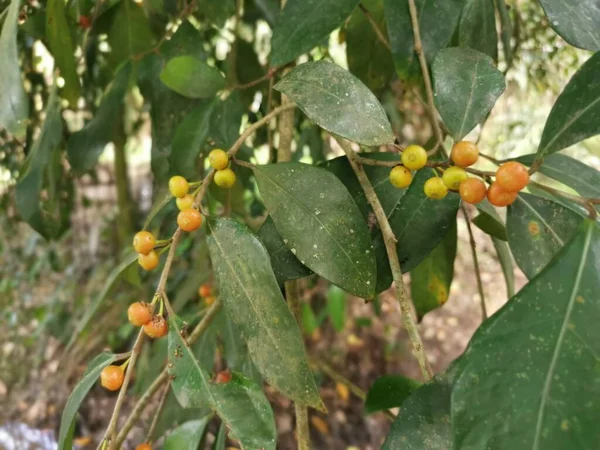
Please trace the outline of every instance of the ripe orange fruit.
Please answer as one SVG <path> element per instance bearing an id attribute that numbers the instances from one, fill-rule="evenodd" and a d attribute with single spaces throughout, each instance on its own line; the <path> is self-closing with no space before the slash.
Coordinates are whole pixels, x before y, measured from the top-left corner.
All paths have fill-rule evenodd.
<path id="1" fill-rule="evenodd" d="M 236 180 L 236 175 L 230 168 L 226 168 L 221 170 L 217 170 L 214 176 L 214 181 L 217 186 L 224 188 L 230 188 L 234 185 Z"/>
<path id="2" fill-rule="evenodd" d="M 519 192 L 513 192 L 507 191 L 500 186 L 497 182 L 493 182 L 489 188 L 487 193 L 487 197 L 490 203 L 495 206 L 502 207 L 512 204 L 515 200 Z"/>
<path id="3" fill-rule="evenodd" d="M 179 210 L 182 211 L 191 208 L 194 202 L 194 197 L 190 194 L 186 194 L 184 197 L 176 198 L 176 204 Z"/>
<path id="4" fill-rule="evenodd" d="M 135 326 L 142 326 L 148 323 L 152 319 L 153 315 L 153 305 L 143 302 L 135 302 L 130 305 L 128 309 L 128 318 L 130 322 Z"/>
<path id="5" fill-rule="evenodd" d="M 215 302 L 216 298 L 215 296 L 210 295 L 204 298 L 204 302 L 205 306 L 210 306 Z"/>
<path id="6" fill-rule="evenodd" d="M 226 168 L 229 162 L 229 156 L 224 150 L 220 149 L 214 149 L 209 153 L 208 157 L 211 167 L 217 170 L 222 170 Z"/>
<path id="7" fill-rule="evenodd" d="M 188 193 L 189 189 L 189 185 L 187 181 L 184 177 L 180 176 L 174 176 L 170 178 L 168 185 L 170 192 L 175 197 L 179 198 L 184 197 Z"/>
<path id="8" fill-rule="evenodd" d="M 402 164 L 407 168 L 411 170 L 416 170 L 420 169 L 426 165 L 428 156 L 426 151 L 423 147 L 416 145 L 410 145 L 402 152 L 401 157 Z"/>
<path id="9" fill-rule="evenodd" d="M 152 318 L 150 322 L 146 323 L 143 327 L 143 329 L 146 335 L 152 338 L 158 338 L 162 337 L 166 335 L 168 331 L 168 325 L 164 317 L 156 315 Z"/>
<path id="10" fill-rule="evenodd" d="M 217 373 L 215 379 L 215 383 L 220 384 L 225 384 L 231 381 L 232 377 L 231 373 L 228 371 L 222 371 Z"/>
<path id="11" fill-rule="evenodd" d="M 436 176 L 429 179 L 425 182 L 424 186 L 424 190 L 425 194 L 428 198 L 435 199 L 441 199 L 445 197 L 448 193 L 448 189 L 441 178 Z"/>
<path id="12" fill-rule="evenodd" d="M 398 165 L 393 168 L 390 172 L 389 177 L 390 182 L 394 187 L 399 188 L 405 188 L 411 184 L 412 180 L 412 175 L 409 169 L 402 165 Z"/>
<path id="13" fill-rule="evenodd" d="M 138 255 L 138 263 L 144 270 L 149 271 L 154 270 L 158 266 L 159 262 L 159 257 L 156 251 L 152 251 L 146 255 L 142 254 Z"/>
<path id="14" fill-rule="evenodd" d="M 195 231 L 201 226 L 202 222 L 202 216 L 198 210 L 191 208 L 184 210 L 179 213 L 177 219 L 178 226 L 183 230 L 189 232 Z"/>
<path id="15" fill-rule="evenodd" d="M 212 290 L 211 286 L 207 283 L 205 283 L 200 286 L 198 290 L 198 295 L 201 297 L 207 297 L 211 295 L 212 291 Z"/>
<path id="16" fill-rule="evenodd" d="M 150 443 L 142 443 L 137 446 L 135 450 L 152 450 L 152 447 Z"/>
<path id="17" fill-rule="evenodd" d="M 511 192 L 517 192 L 524 188 L 529 182 L 529 174 L 527 168 L 523 165 L 515 161 L 511 161 L 501 165 L 496 174 L 496 183 L 505 190 Z"/>
<path id="18" fill-rule="evenodd" d="M 466 141 L 461 141 L 454 144 L 451 153 L 451 158 L 455 165 L 462 167 L 467 167 L 472 165 L 478 160 L 479 156 L 479 151 L 477 147 L 474 143 Z"/>
<path id="19" fill-rule="evenodd" d="M 124 370 L 120 366 L 114 365 L 109 365 L 103 369 L 100 375 L 101 381 L 101 385 L 105 388 L 111 391 L 115 391 L 121 388 L 124 378 Z"/>
<path id="20" fill-rule="evenodd" d="M 136 252 L 144 255 L 148 255 L 154 248 L 156 244 L 156 240 L 152 233 L 145 231 L 140 231 L 135 234 L 133 241 L 133 246 Z"/>
<path id="21" fill-rule="evenodd" d="M 459 192 L 461 199 L 467 203 L 476 204 L 480 202 L 485 199 L 487 190 L 485 183 L 481 180 L 477 178 L 469 178 L 461 183 L 459 187 Z"/>

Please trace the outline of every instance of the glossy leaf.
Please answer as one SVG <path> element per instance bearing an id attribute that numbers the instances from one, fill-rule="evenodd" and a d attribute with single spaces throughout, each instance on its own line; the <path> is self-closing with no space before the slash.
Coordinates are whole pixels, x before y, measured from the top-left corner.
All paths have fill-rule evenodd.
<path id="1" fill-rule="evenodd" d="M 511 41 L 513 34 L 513 26 L 509 12 L 509 10 L 505 0 L 495 0 L 496 7 L 500 18 L 501 30 L 501 35 L 504 57 L 505 62 L 508 68 L 512 64 L 513 56 L 513 49 Z"/>
<path id="2" fill-rule="evenodd" d="M 163 446 L 163 450 L 197 450 L 198 447 L 208 424 L 212 418 L 212 414 L 207 415 L 198 420 L 189 421 L 182 424 L 173 430 L 166 438 Z"/>
<path id="3" fill-rule="evenodd" d="M 357 206 L 343 184 L 332 174 L 324 169 L 300 163 L 279 163 L 277 164 L 255 167 L 254 172 L 261 196 L 286 246 L 297 256 L 301 263 L 343 289 L 355 295 L 369 299 L 375 294 L 376 272 L 376 264 L 368 229 Z"/>
<path id="4" fill-rule="evenodd" d="M 570 239 L 577 230 L 582 218 L 572 211 L 555 202 L 524 193 L 520 193 L 515 202 L 508 207 L 507 224 L 508 242 L 517 264 L 530 280 L 544 268 Z"/>
<path id="5" fill-rule="evenodd" d="M 418 318 L 420 321 L 426 313 L 444 305 L 448 299 L 451 285 L 454 273 L 454 261 L 456 256 L 457 240 L 457 230 L 455 225 L 446 235 L 443 239 L 423 261 L 411 271 L 411 294 Z"/>
<path id="6" fill-rule="evenodd" d="M 600 51 L 591 57 L 575 74 L 571 79 L 557 99 L 551 111 L 544 128 L 536 156 L 539 159 L 600 133 L 600 81 L 597 75 L 600 71 Z"/>
<path id="7" fill-rule="evenodd" d="M 492 237 L 492 241 L 495 248 L 505 281 L 507 292 L 509 298 L 513 296 L 515 292 L 515 288 L 514 269 L 513 260 L 508 243 L 499 239 Z"/>
<path id="8" fill-rule="evenodd" d="M 600 319 L 600 279 L 597 273 L 597 265 L 600 260 L 600 231 L 597 224 L 587 220 L 573 238 L 549 264 L 498 312 L 478 329 L 459 363 L 461 370 L 452 390 L 452 413 L 455 448 L 526 449 L 560 450 L 570 448 L 594 448 L 600 440 L 600 430 L 595 425 L 600 418 L 600 412 L 595 405 L 595 400 L 600 392 L 600 378 L 598 374 L 598 357 L 600 346 L 597 337 L 597 324 Z"/>
<path id="9" fill-rule="evenodd" d="M 321 61 L 306 63 L 298 66 L 276 84 L 275 89 L 289 96 L 311 120 L 326 130 L 355 142 L 370 146 L 382 145 L 392 143 L 394 138 L 389 122 L 381 105 L 373 93 L 354 76 L 336 64 L 321 59 Z M 318 6 L 319 15 L 323 7 Z"/>
<path id="10" fill-rule="evenodd" d="M 225 79 L 219 70 L 192 56 L 178 56 L 168 61 L 160 75 L 161 81 L 167 86 L 176 92 L 187 97 L 194 98 L 206 98 L 213 97 L 217 92 L 225 87 Z"/>
<path id="11" fill-rule="evenodd" d="M 58 441 L 58 450 L 71 450 L 72 446 L 72 440 L 77 412 L 86 395 L 100 376 L 101 371 L 115 360 L 116 355 L 111 353 L 102 353 L 90 362 L 82 378 L 75 387 L 71 393 L 64 408 L 62 415 Z"/>
<path id="12" fill-rule="evenodd" d="M 107 34 L 107 39 L 112 51 L 108 54 L 109 61 L 114 68 L 118 67 L 121 63 L 135 55 L 141 55 L 149 51 L 152 47 L 154 43 L 154 38 L 151 32 L 149 22 L 141 5 L 133 0 L 122 0 L 114 7 L 117 8 L 115 15 Z"/>
<path id="13" fill-rule="evenodd" d="M 377 411 L 399 407 L 403 404 L 404 400 L 422 384 L 409 378 L 399 375 L 384 375 L 376 380 L 368 391 L 364 406 L 366 415 Z"/>
<path id="14" fill-rule="evenodd" d="M 69 162 L 75 172 L 82 174 L 90 170 L 94 167 L 107 144 L 113 140 L 116 129 L 121 126 L 119 122 L 122 118 L 123 101 L 129 85 L 129 81 L 132 69 L 132 65 L 128 63 L 120 67 L 112 83 L 104 95 L 97 111 L 93 118 L 80 130 L 72 134 L 68 142 L 67 150 Z"/>
<path id="15" fill-rule="evenodd" d="M 2 84 L 0 91 L 0 128 L 5 128 L 17 138 L 24 137 L 26 129 L 26 120 L 29 115 L 29 101 L 24 91 L 19 64 L 19 59 L 17 43 L 18 20 L 21 0 L 12 0 L 6 11 L 6 15 L 0 36 L 0 77 Z"/>
<path id="16" fill-rule="evenodd" d="M 326 42 L 329 35 L 344 22 L 358 4 L 360 0 L 288 0 L 275 23 L 272 40 L 271 65 L 276 66 L 282 65 L 292 61 L 321 43 Z"/>
<path id="17" fill-rule="evenodd" d="M 558 0 L 539 0 L 549 20 L 549 25 L 566 41 L 573 46 L 592 51 L 600 51 L 600 37 L 598 34 L 598 29 L 600 25 L 600 7 L 596 0 L 580 0 L 576 2 L 570 2 Z"/>
<path id="18" fill-rule="evenodd" d="M 498 58 L 498 38 L 495 19 L 495 7 L 494 0 L 466 0 L 464 6 L 461 16 L 459 27 L 458 39 L 460 47 L 467 47 L 478 51 L 489 56 L 496 62 Z"/>
<path id="19" fill-rule="evenodd" d="M 335 330 L 339 333 L 344 330 L 346 315 L 346 293 L 341 289 L 336 286 L 330 286 L 327 292 L 327 311 L 332 324 Z"/>
<path id="20" fill-rule="evenodd" d="M 319 408 L 323 408 L 313 376 L 307 364 L 301 332 L 285 302 L 272 270 L 267 252 L 258 239 L 244 226 L 230 219 L 220 219 L 208 222 L 212 234 L 207 238 L 216 280 L 228 315 L 239 328 L 247 343 L 250 354 L 257 367 L 268 383 L 295 401 Z"/>
<path id="21" fill-rule="evenodd" d="M 435 103 L 444 121 L 455 141 L 459 141 L 484 119 L 504 90 L 505 84 L 503 75 L 495 66 L 490 57 L 469 48 L 449 48 L 439 52 L 432 66 L 435 92 Z"/>

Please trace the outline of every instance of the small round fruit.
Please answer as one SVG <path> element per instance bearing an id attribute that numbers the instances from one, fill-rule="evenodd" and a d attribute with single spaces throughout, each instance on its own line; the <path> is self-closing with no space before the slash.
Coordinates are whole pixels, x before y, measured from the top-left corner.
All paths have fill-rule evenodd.
<path id="1" fill-rule="evenodd" d="M 182 211 L 178 214 L 177 221 L 179 227 L 183 230 L 189 232 L 195 231 L 201 226 L 202 222 L 202 216 L 198 210 L 190 208 Z"/>
<path id="2" fill-rule="evenodd" d="M 512 204 L 515 200 L 519 192 L 513 192 L 507 191 L 500 186 L 497 182 L 492 183 L 487 192 L 487 197 L 490 203 L 495 206 L 502 207 Z"/>
<path id="3" fill-rule="evenodd" d="M 217 186 L 224 188 L 230 188 L 234 185 L 236 180 L 236 175 L 230 168 L 226 168 L 221 170 L 217 170 L 214 176 L 214 181 Z"/>
<path id="4" fill-rule="evenodd" d="M 173 196 L 179 198 L 184 197 L 188 193 L 189 189 L 189 185 L 187 181 L 184 177 L 180 176 L 172 176 L 169 181 L 169 190 Z"/>
<path id="5" fill-rule="evenodd" d="M 135 450 L 152 450 L 152 448 L 151 444 L 147 443 L 142 443 L 137 446 Z"/>
<path id="6" fill-rule="evenodd" d="M 121 388 L 124 378 L 124 370 L 120 366 L 114 365 L 109 365 L 103 369 L 100 375 L 101 381 L 101 385 L 105 388 L 111 391 L 115 391 Z"/>
<path id="7" fill-rule="evenodd" d="M 148 271 L 152 271 L 158 266 L 159 262 L 159 255 L 154 251 L 152 251 L 146 255 L 140 254 L 138 257 L 138 263 L 144 270 Z"/>
<path id="8" fill-rule="evenodd" d="M 487 189 L 485 183 L 481 180 L 477 178 L 469 178 L 460 184 L 459 188 L 459 192 L 461 199 L 467 203 L 476 204 L 482 201 L 486 196 Z"/>
<path id="9" fill-rule="evenodd" d="M 85 15 L 81 15 L 79 18 L 79 26 L 83 29 L 88 29 L 91 27 L 92 23 L 90 16 Z"/>
<path id="10" fill-rule="evenodd" d="M 425 194 L 428 198 L 435 199 L 441 199 L 445 197 L 448 193 L 448 189 L 441 178 L 436 176 L 429 179 L 425 182 L 424 189 Z"/>
<path id="11" fill-rule="evenodd" d="M 142 326 L 148 323 L 152 319 L 153 315 L 153 307 L 151 304 L 143 302 L 135 302 L 130 305 L 128 309 L 128 318 L 131 324 L 135 326 Z"/>
<path id="12" fill-rule="evenodd" d="M 517 192 L 526 187 L 529 182 L 529 174 L 527 168 L 523 165 L 515 161 L 511 161 L 500 166 L 496 173 L 496 183 L 505 190 L 511 192 Z"/>
<path id="13" fill-rule="evenodd" d="M 198 295 L 201 297 L 207 297 L 211 295 L 212 291 L 212 289 L 210 285 L 206 283 L 201 285 L 198 290 Z"/>
<path id="14" fill-rule="evenodd" d="M 412 180 L 412 175 L 409 169 L 402 165 L 398 165 L 393 168 L 390 172 L 389 177 L 390 182 L 394 187 L 399 188 L 405 188 L 411 184 Z"/>
<path id="15" fill-rule="evenodd" d="M 194 202 L 194 198 L 191 194 L 187 194 L 183 197 L 177 198 L 176 200 L 176 204 L 179 210 L 182 211 L 191 208 Z"/>
<path id="16" fill-rule="evenodd" d="M 215 383 L 220 384 L 225 384 L 231 381 L 232 377 L 231 373 L 228 371 L 222 371 L 217 373 L 215 379 Z"/>
<path id="17" fill-rule="evenodd" d="M 166 335 L 168 331 L 168 327 L 167 323 L 163 317 L 157 315 L 152 318 L 151 321 L 144 325 L 143 329 L 146 335 L 152 338 L 158 338 L 162 337 Z"/>
<path id="18" fill-rule="evenodd" d="M 224 150 L 220 149 L 214 149 L 209 153 L 208 157 L 211 167 L 217 170 L 221 170 L 225 169 L 228 165 L 229 161 L 229 156 Z"/>
<path id="19" fill-rule="evenodd" d="M 153 234 L 147 231 L 141 231 L 136 233 L 133 240 L 133 246 L 136 252 L 144 255 L 148 255 L 154 248 L 156 244 L 156 240 Z"/>
<path id="20" fill-rule="evenodd" d="M 205 306 L 210 306 L 215 302 L 216 298 L 215 296 L 210 295 L 204 298 L 204 302 Z"/>
<path id="21" fill-rule="evenodd" d="M 455 165 L 462 167 L 467 167 L 472 165 L 478 160 L 479 156 L 479 151 L 477 147 L 474 143 L 466 141 L 461 141 L 454 144 L 451 153 L 451 158 Z"/>
<path id="22" fill-rule="evenodd" d="M 423 147 L 416 145 L 410 145 L 402 152 L 401 157 L 402 164 L 407 168 L 411 170 L 416 170 L 420 169 L 426 165 L 428 156 L 426 151 Z"/>
<path id="23" fill-rule="evenodd" d="M 465 170 L 460 167 L 455 166 L 451 166 L 445 170 L 442 176 L 442 179 L 445 185 L 451 190 L 458 190 L 461 183 L 467 180 L 468 176 Z"/>

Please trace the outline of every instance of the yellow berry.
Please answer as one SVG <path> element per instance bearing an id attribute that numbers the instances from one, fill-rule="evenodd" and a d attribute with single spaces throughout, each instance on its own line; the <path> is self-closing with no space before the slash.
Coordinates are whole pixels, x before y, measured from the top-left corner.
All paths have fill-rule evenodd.
<path id="1" fill-rule="evenodd" d="M 208 157 L 211 167 L 217 170 L 221 170 L 226 168 L 229 162 L 229 158 L 227 154 L 224 150 L 220 149 L 215 149 L 210 152 Z"/>
<path id="2" fill-rule="evenodd" d="M 149 254 L 153 250 L 156 243 L 155 236 L 154 238 L 153 234 L 147 231 L 139 231 L 134 237 L 133 242 L 133 246 L 136 252 L 145 255 Z"/>
<path id="3" fill-rule="evenodd" d="M 416 170 L 420 169 L 426 165 L 427 161 L 427 154 L 426 150 L 422 147 L 417 145 L 410 145 L 402 152 L 401 157 L 402 164 L 407 168 L 411 170 Z"/>
<path id="4" fill-rule="evenodd" d="M 191 208 L 194 202 L 194 197 L 190 194 L 188 194 L 183 197 L 177 198 L 176 199 L 176 204 L 179 210 L 182 211 Z"/>
<path id="5" fill-rule="evenodd" d="M 146 255 L 140 254 L 138 257 L 138 263 L 144 270 L 149 271 L 154 270 L 158 266 L 159 262 L 159 257 L 156 251 L 152 251 Z"/>
<path id="6" fill-rule="evenodd" d="M 442 179 L 447 188 L 451 190 L 458 190 L 462 182 L 468 179 L 467 172 L 462 168 L 455 166 L 451 166 L 445 170 L 442 176 Z"/>
<path id="7" fill-rule="evenodd" d="M 472 165 L 478 160 L 479 156 L 479 151 L 477 147 L 474 143 L 466 141 L 461 141 L 454 144 L 451 153 L 451 157 L 455 165 L 462 167 L 467 167 Z"/>
<path id="8" fill-rule="evenodd" d="M 214 177 L 214 181 L 217 186 L 224 188 L 230 188 L 234 185 L 236 180 L 236 175 L 230 168 L 226 168 L 221 170 L 217 170 Z"/>
<path id="9" fill-rule="evenodd" d="M 427 180 L 425 183 L 424 188 L 425 195 L 429 198 L 434 199 L 441 199 L 445 197 L 448 193 L 448 189 L 441 178 L 436 176 Z"/>
<path id="10" fill-rule="evenodd" d="M 180 176 L 172 176 L 169 181 L 169 190 L 173 196 L 179 198 L 184 197 L 188 193 L 189 189 L 189 185 L 187 181 L 184 177 Z"/>
<path id="11" fill-rule="evenodd" d="M 411 184 L 412 180 L 412 175 L 409 169 L 401 165 L 397 165 L 390 171 L 389 178 L 390 182 L 394 187 L 399 188 L 405 188 Z"/>

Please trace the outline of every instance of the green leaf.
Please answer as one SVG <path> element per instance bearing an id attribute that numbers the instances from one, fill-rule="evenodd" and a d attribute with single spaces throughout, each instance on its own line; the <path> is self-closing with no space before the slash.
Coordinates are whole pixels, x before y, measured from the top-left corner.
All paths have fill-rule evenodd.
<path id="1" fill-rule="evenodd" d="M 569 2 L 558 0 L 540 0 L 540 3 L 544 10 L 548 18 L 549 24 L 563 39 L 573 46 L 592 51 L 600 51 L 600 38 L 598 34 L 598 29 L 600 25 L 600 9 L 596 0 L 580 0 L 576 2 Z"/>
<path id="2" fill-rule="evenodd" d="M 448 299 L 451 285 L 454 273 L 454 261 L 456 256 L 457 240 L 457 229 L 455 225 L 443 239 L 423 261 L 411 271 L 411 294 L 419 322 L 426 313 L 435 309 L 445 304 Z"/>
<path id="3" fill-rule="evenodd" d="M 489 235 L 506 242 L 508 239 L 506 228 L 495 208 L 489 203 L 487 199 L 483 199 L 485 200 L 476 206 L 480 214 L 471 221 L 480 229 Z"/>
<path id="4" fill-rule="evenodd" d="M 29 115 L 29 100 L 25 93 L 21 77 L 17 44 L 17 35 L 20 0 L 12 0 L 8 8 L 0 36 L 0 77 L 2 84 L 0 91 L 0 128 L 4 128 L 18 138 L 24 137 L 26 130 L 26 120 Z"/>
<path id="5" fill-rule="evenodd" d="M 378 91 L 386 87 L 394 74 L 394 63 L 390 51 L 382 44 L 365 14 L 359 9 L 355 9 L 346 26 L 346 52 L 349 70 L 363 82 L 371 91 Z M 383 34 L 387 36 L 387 30 L 383 8 L 383 0 L 367 0 L 362 2 Z"/>
<path id="6" fill-rule="evenodd" d="M 176 428 L 166 437 L 163 448 L 165 450 L 197 450 L 205 430 L 213 415 L 210 414 L 200 419 L 186 422 Z"/>
<path id="7" fill-rule="evenodd" d="M 509 298 L 513 296 L 515 292 L 515 287 L 514 272 L 513 261 L 508 243 L 499 239 L 492 237 L 492 241 L 496 251 L 501 267 L 505 281 L 507 290 L 507 294 Z"/>
<path id="8" fill-rule="evenodd" d="M 217 104 L 213 113 L 210 118 L 210 139 L 215 142 L 215 146 L 225 149 L 230 148 L 240 136 L 240 129 L 243 116 L 247 111 L 242 101 L 241 96 L 237 90 L 228 96 L 226 100 L 222 101 Z"/>
<path id="9" fill-rule="evenodd" d="M 371 414 L 377 411 L 393 408 L 401 406 L 406 398 L 414 391 L 421 386 L 421 383 L 409 378 L 399 375 L 384 375 L 376 380 L 368 391 L 364 406 L 365 414 Z"/>
<path id="10" fill-rule="evenodd" d="M 338 28 L 351 13 L 358 4 L 360 0 L 288 0 L 280 14 L 274 26 L 271 46 L 271 66 L 279 66 L 292 61 L 321 43 L 326 41 L 331 32 Z"/>
<path id="11" fill-rule="evenodd" d="M 389 144 L 394 141 L 394 136 L 384 110 L 374 94 L 354 76 L 337 65 L 327 61 L 323 60 L 299 65 L 275 85 L 275 89 L 289 96 L 311 120 L 326 130 L 355 142 L 370 146 Z M 323 10 L 320 5 L 318 11 Z"/>
<path id="12" fill-rule="evenodd" d="M 198 0 L 198 10 L 203 14 L 216 26 L 220 28 L 223 28 L 227 19 L 235 14 L 235 2 L 232 0 L 222 0 L 218 1 L 212 0 Z"/>
<path id="13" fill-rule="evenodd" d="M 71 108 L 76 108 L 81 89 L 79 78 L 76 70 L 77 64 L 75 57 L 75 47 L 72 40 L 70 30 L 65 13 L 65 4 L 64 0 L 48 0 L 46 10 L 46 38 L 51 52 L 60 71 L 60 75 L 64 79 L 65 83 L 63 91 L 65 97 L 69 102 Z"/>
<path id="14" fill-rule="evenodd" d="M 448 0 L 441 2 L 436 2 L 424 0 L 416 0 L 415 5 L 418 12 L 423 51 L 430 64 L 438 52 L 449 44 L 457 25 L 465 0 Z M 385 14 L 388 27 L 388 33 L 397 72 L 400 79 L 420 79 L 422 75 L 417 57 L 414 48 L 414 40 L 408 2 L 393 0 L 384 0 Z"/>
<path id="15" fill-rule="evenodd" d="M 567 243 L 577 230 L 582 218 L 572 211 L 555 202 L 524 193 L 520 193 L 515 202 L 509 206 L 507 216 L 507 229 L 509 245 L 517 264 L 528 278 L 532 278 L 549 263 L 562 247 Z"/>
<path id="16" fill-rule="evenodd" d="M 154 46 L 154 38 L 151 32 L 149 22 L 141 5 L 133 0 L 121 0 L 116 7 L 115 15 L 107 34 L 108 38 L 108 42 L 111 48 L 108 58 L 111 65 L 116 68 L 124 61 L 135 55 L 139 55 L 149 51 Z"/>
<path id="17" fill-rule="evenodd" d="M 122 120 L 123 101 L 129 86 L 129 81 L 132 69 L 132 63 L 127 63 L 120 67 L 112 83 L 104 95 L 97 111 L 93 118 L 79 131 L 70 136 L 67 151 L 69 162 L 75 172 L 82 174 L 90 170 L 94 167 L 107 144 L 113 140 L 116 129 L 121 126 L 119 122 Z"/>
<path id="18" fill-rule="evenodd" d="M 539 159 L 600 133 L 600 85 L 597 75 L 600 71 L 600 51 L 594 55 L 576 72 L 557 99 L 550 113 L 544 128 L 536 156 Z"/>
<path id="19" fill-rule="evenodd" d="M 160 77 L 161 81 L 171 89 L 180 94 L 190 98 L 206 98 L 213 97 L 217 92 L 225 87 L 225 79 L 219 70 L 192 56 L 179 56 L 170 60 L 161 72 Z"/>
<path id="20" fill-rule="evenodd" d="M 116 355 L 111 353 L 101 353 L 90 362 L 83 377 L 75 387 L 71 393 L 64 408 L 62 415 L 58 441 L 58 446 L 59 450 L 71 450 L 72 446 L 72 440 L 75 421 L 78 409 L 85 397 L 100 375 L 101 371 L 115 360 Z"/>
<path id="21" fill-rule="evenodd" d="M 310 304 L 306 303 L 302 303 L 301 308 L 302 326 L 304 331 L 307 336 L 312 336 L 319 326 L 318 321 Z"/>
<path id="22" fill-rule="evenodd" d="M 330 286 L 327 292 L 327 312 L 334 328 L 338 333 L 344 330 L 346 315 L 346 293 L 341 289 L 336 286 Z"/>
<path id="23" fill-rule="evenodd" d="M 497 10 L 499 14 L 501 27 L 501 34 L 503 50 L 506 67 L 510 67 L 513 59 L 513 48 L 511 43 L 511 39 L 513 34 L 513 27 L 508 7 L 505 0 L 495 0 Z"/>
<path id="24" fill-rule="evenodd" d="M 288 248 L 297 256 L 301 263 L 343 289 L 355 295 L 369 299 L 375 295 L 376 265 L 369 231 L 356 204 L 340 180 L 325 169 L 299 163 L 279 163 L 277 164 L 254 167 L 254 172 L 261 196 L 279 232 Z"/>
<path id="25" fill-rule="evenodd" d="M 432 66 L 435 92 L 435 103 L 445 123 L 455 141 L 459 141 L 486 117 L 505 88 L 505 81 L 503 75 L 495 66 L 490 57 L 469 48 L 448 48 L 439 52 Z"/>
<path id="26" fill-rule="evenodd" d="M 600 430 L 595 425 L 600 419 L 600 410 L 594 405 L 600 391 L 600 378 L 598 374 L 598 356 L 600 349 L 597 333 L 597 324 L 600 319 L 600 280 L 596 269 L 600 256 L 600 231 L 593 221 L 585 221 L 576 235 L 546 267 L 499 311 L 478 329 L 459 363 L 461 370 L 452 390 L 452 413 L 455 448 L 526 449 L 560 450 L 574 448 L 594 448 L 600 440 Z"/>
<path id="27" fill-rule="evenodd" d="M 466 0 L 462 13 L 459 25 L 458 41 L 461 47 L 467 47 L 478 51 L 491 57 L 494 61 L 498 61 L 498 38 L 495 19 L 495 9 L 494 0 Z"/>
<path id="28" fill-rule="evenodd" d="M 228 431 L 225 425 L 221 424 L 214 444 L 212 448 L 214 450 L 226 450 L 226 446 L 227 436 Z"/>
<path id="29" fill-rule="evenodd" d="M 226 219 L 219 219 L 215 221 L 209 221 L 209 227 L 212 232 L 208 239 L 208 243 L 216 280 L 228 315 L 241 330 L 253 360 L 268 383 L 295 401 L 319 408 L 323 408 L 315 382 L 307 363 L 301 333 L 293 317 L 284 300 L 272 270 L 267 252 L 258 239 L 244 226 L 232 220 Z"/>

